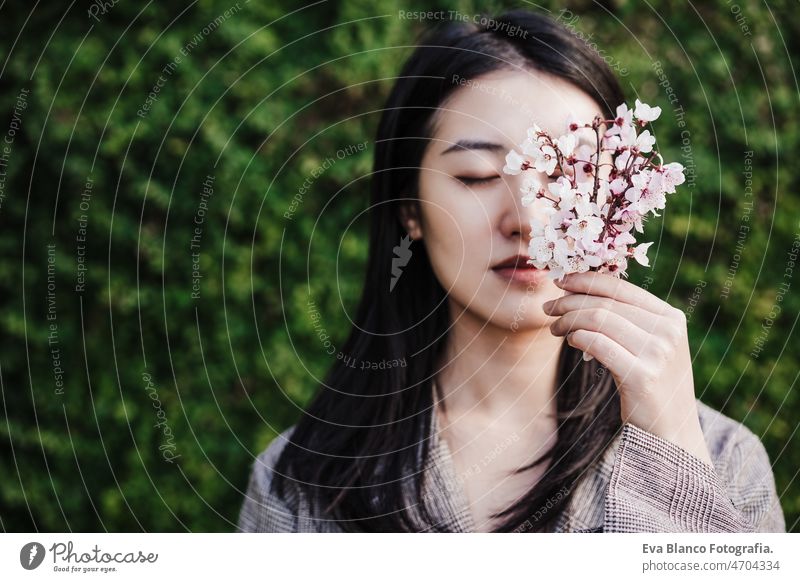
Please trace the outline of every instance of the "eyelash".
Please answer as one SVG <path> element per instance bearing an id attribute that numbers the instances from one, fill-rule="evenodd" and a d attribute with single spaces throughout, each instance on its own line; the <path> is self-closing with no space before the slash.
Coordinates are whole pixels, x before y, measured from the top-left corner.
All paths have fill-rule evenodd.
<path id="1" fill-rule="evenodd" d="M 463 176 L 456 176 L 456 179 L 463 183 L 464 185 L 469 186 L 476 186 L 486 184 L 495 180 L 500 177 L 496 175 L 478 178 Z"/>

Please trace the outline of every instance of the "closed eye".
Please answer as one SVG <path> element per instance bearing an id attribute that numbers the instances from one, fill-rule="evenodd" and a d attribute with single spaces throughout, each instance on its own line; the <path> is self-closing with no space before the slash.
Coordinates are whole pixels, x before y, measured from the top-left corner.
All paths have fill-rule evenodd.
<path id="1" fill-rule="evenodd" d="M 455 178 L 467 186 L 477 186 L 487 184 L 493 182 L 501 177 L 498 175 L 492 175 L 490 176 L 479 177 L 461 176 L 455 176 Z"/>

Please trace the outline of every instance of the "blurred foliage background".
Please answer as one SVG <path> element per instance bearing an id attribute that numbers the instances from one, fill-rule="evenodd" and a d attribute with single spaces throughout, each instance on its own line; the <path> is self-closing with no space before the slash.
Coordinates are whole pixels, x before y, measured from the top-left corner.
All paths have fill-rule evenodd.
<path id="1" fill-rule="evenodd" d="M 227 531 L 234 528 L 253 456 L 296 419 L 332 360 L 324 339 L 341 346 L 361 289 L 366 252 L 367 183 L 379 110 L 403 61 L 427 21 L 405 17 L 405 11 L 454 10 L 465 17 L 526 4 L 466 2 L 321 1 L 307 6 L 287 1 L 195 1 L 184 6 L 122 1 L 2 5 L 5 33 L 0 44 L 0 246 L 2 250 L 0 473 L 0 527 L 4 530 Z M 761 435 L 773 461 L 788 528 L 795 531 L 800 513 L 797 364 L 800 267 L 790 262 L 800 234 L 800 201 L 791 153 L 798 150 L 797 19 L 787 17 L 795 2 L 742 0 L 708 3 L 611 1 L 527 4 L 560 17 L 610 59 L 628 94 L 665 109 L 655 129 L 665 159 L 680 161 L 695 174 L 658 219 L 648 222 L 653 270 L 632 269 L 631 279 L 689 313 L 698 396 Z"/>

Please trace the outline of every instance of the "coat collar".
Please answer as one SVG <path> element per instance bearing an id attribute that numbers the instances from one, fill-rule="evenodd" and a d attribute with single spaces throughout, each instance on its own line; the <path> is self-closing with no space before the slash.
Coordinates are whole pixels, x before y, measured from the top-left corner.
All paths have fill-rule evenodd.
<path id="1" fill-rule="evenodd" d="M 426 501 L 433 516 L 450 531 L 459 532 L 475 532 L 475 525 L 462 480 L 458 478 L 450 449 L 445 439 L 441 438 L 438 415 L 434 410 L 432 414 L 430 441 L 430 453 L 425 472 L 426 494 Z M 566 506 L 555 521 L 553 531 L 557 532 L 602 531 L 604 516 L 604 501 L 620 438 L 619 433 L 598 460 L 589 466 L 574 488 Z"/>

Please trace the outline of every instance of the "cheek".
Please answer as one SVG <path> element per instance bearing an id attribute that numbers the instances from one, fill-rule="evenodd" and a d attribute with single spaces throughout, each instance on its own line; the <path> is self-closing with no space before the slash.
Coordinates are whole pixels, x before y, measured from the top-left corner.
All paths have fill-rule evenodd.
<path id="1" fill-rule="evenodd" d="M 483 274 L 490 260 L 492 249 L 492 222 L 491 209 L 480 200 L 477 194 L 471 193 L 455 183 L 448 177 L 422 173 L 420 180 L 420 204 L 422 212 L 423 234 L 427 250 L 434 270 L 445 288 L 451 288 L 460 280 Z"/>

